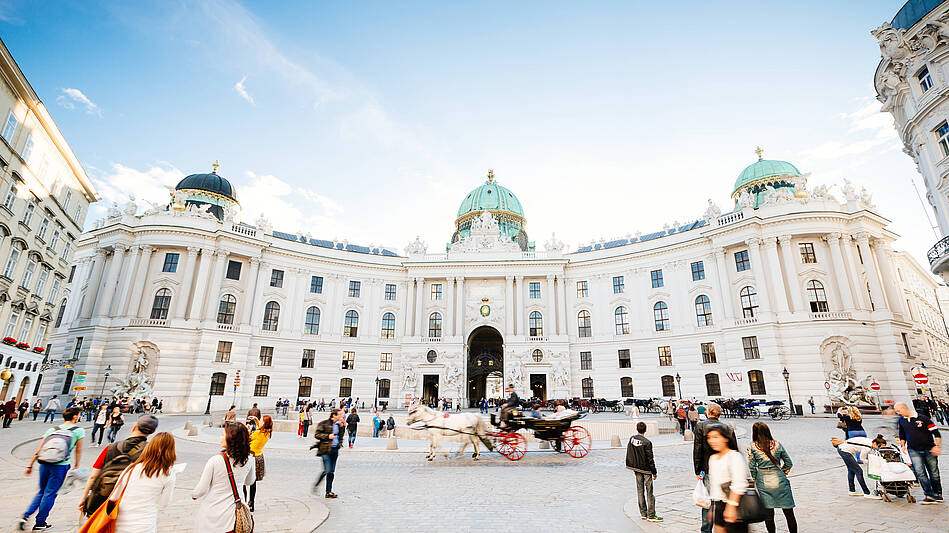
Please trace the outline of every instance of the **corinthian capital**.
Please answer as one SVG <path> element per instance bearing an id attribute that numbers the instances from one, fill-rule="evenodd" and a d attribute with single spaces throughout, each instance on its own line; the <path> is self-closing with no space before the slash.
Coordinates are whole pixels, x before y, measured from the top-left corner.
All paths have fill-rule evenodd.
<path id="1" fill-rule="evenodd" d="M 758 238 L 749 238 L 744 241 L 746 245 L 750 246 L 755 247 L 759 246 L 762 242 L 762 240 Z"/>
<path id="2" fill-rule="evenodd" d="M 769 236 L 771 237 L 765 237 L 762 241 L 765 248 L 773 248 L 777 246 L 777 237 L 773 236 Z"/>
<path id="3" fill-rule="evenodd" d="M 792 235 L 790 234 L 786 234 L 778 236 L 779 242 L 783 245 L 790 244 L 790 243 L 792 239 Z"/>
<path id="4" fill-rule="evenodd" d="M 858 242 L 859 243 L 864 244 L 868 244 L 870 236 L 868 232 L 859 232 L 855 234 L 854 233 L 854 237 Z"/>
<path id="5" fill-rule="evenodd" d="M 841 239 L 842 235 L 840 232 L 832 232 L 824 236 L 825 240 L 831 243 L 836 243 Z"/>

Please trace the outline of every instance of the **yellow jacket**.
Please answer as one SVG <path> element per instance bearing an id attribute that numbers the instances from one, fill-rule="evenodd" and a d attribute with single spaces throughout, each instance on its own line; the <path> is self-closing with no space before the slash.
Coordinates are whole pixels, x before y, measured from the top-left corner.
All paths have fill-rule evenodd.
<path id="1" fill-rule="evenodd" d="M 266 432 L 258 430 L 253 433 L 250 437 L 250 451 L 256 456 L 261 455 L 264 447 L 271 437 L 271 431 Z"/>

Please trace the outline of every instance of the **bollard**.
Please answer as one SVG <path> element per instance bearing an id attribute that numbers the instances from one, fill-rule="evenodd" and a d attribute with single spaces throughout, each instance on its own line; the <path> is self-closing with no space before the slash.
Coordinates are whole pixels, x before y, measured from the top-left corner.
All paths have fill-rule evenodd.
<path id="1" fill-rule="evenodd" d="M 198 435 L 198 431 L 196 427 L 191 427 L 188 432 L 188 436 L 196 436 Z"/>
<path id="2" fill-rule="evenodd" d="M 191 425 L 190 421 L 186 421 L 186 422 L 184 426 L 184 430 L 188 430 L 191 429 L 192 425 Z"/>
<path id="3" fill-rule="evenodd" d="M 542 449 L 550 449 L 550 444 L 549 442 L 545 440 L 541 440 L 539 444 L 539 448 Z"/>
<path id="4" fill-rule="evenodd" d="M 396 450 L 398 449 L 397 440 L 395 437 L 389 437 L 388 440 L 386 448 L 388 450 Z"/>
<path id="5" fill-rule="evenodd" d="M 685 431 L 683 435 L 683 440 L 686 441 L 692 441 L 693 439 L 693 433 L 690 431 Z"/>
<path id="6" fill-rule="evenodd" d="M 209 428 L 212 424 L 211 419 L 211 417 L 205 417 L 204 420 L 204 425 L 208 426 Z"/>
<path id="7" fill-rule="evenodd" d="M 620 447 L 621 445 L 621 441 L 618 435 L 613 435 L 611 438 L 611 447 Z"/>

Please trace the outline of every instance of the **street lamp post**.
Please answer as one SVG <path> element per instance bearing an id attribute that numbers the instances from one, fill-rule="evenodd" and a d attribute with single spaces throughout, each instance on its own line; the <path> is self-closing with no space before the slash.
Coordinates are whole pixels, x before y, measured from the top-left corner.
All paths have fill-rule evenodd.
<path id="1" fill-rule="evenodd" d="M 296 400 L 296 408 L 299 412 L 303 410 L 300 404 L 300 390 L 302 383 L 303 377 L 304 377 L 301 373 L 298 378 L 298 388 Z"/>
<path id="2" fill-rule="evenodd" d="M 680 401 L 682 399 L 681 382 L 681 377 L 678 373 L 675 375 L 675 379 L 678 386 L 679 396 Z"/>
<path id="3" fill-rule="evenodd" d="M 104 389 L 106 385 L 108 379 L 112 370 L 111 365 L 107 365 L 107 368 L 105 369 L 103 382 L 102 385 L 99 397 L 101 401 L 101 399 L 104 394 Z"/>
<path id="4" fill-rule="evenodd" d="M 375 391 L 373 405 L 374 410 L 378 410 L 378 404 L 377 406 L 379 389 L 380 378 L 376 375 L 375 382 Z"/>
<path id="5" fill-rule="evenodd" d="M 213 380 L 212 382 L 209 386 L 209 393 L 208 400 L 206 408 L 205 415 L 210 415 L 211 413 L 211 405 L 213 389 Z"/>
<path id="6" fill-rule="evenodd" d="M 786 385 L 788 394 L 789 402 L 789 408 L 793 416 L 794 412 L 793 402 L 789 386 L 789 372 L 786 367 L 782 370 L 782 375 L 786 381 Z"/>

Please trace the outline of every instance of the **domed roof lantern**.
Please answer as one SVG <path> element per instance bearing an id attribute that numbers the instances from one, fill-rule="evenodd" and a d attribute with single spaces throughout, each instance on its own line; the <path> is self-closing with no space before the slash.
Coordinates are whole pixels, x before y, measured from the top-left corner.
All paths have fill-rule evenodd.
<path id="1" fill-rule="evenodd" d="M 211 206 L 210 210 L 219 220 L 223 220 L 225 208 L 229 205 L 239 205 L 236 190 L 228 180 L 217 173 L 221 165 L 218 161 L 213 161 L 211 173 L 199 173 L 188 175 L 175 186 L 175 190 L 185 192 L 187 196 L 184 205 L 192 204 L 200 206 Z"/>
<path id="2" fill-rule="evenodd" d="M 755 197 L 754 208 L 758 207 L 763 199 L 758 197 L 768 187 L 793 187 L 792 180 L 801 176 L 800 171 L 791 163 L 780 160 L 763 160 L 763 149 L 759 146 L 754 151 L 757 156 L 757 161 L 746 167 L 739 175 L 734 185 L 732 197 L 737 201 L 742 192 L 746 191 Z"/>
<path id="3" fill-rule="evenodd" d="M 515 241 L 520 245 L 522 250 L 527 250 L 530 246 L 524 229 L 526 222 L 520 201 L 513 192 L 498 184 L 493 169 L 488 169 L 486 181 L 466 195 L 459 207 L 456 220 L 456 229 L 451 242 L 456 242 L 462 237 L 468 236 L 471 222 L 485 211 L 490 212 L 498 222 L 503 235 Z"/>

